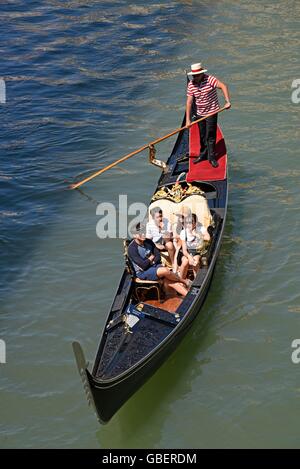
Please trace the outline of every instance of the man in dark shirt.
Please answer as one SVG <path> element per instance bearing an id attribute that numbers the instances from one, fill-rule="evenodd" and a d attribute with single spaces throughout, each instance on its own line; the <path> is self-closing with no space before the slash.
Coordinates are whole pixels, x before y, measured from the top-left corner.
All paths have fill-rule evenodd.
<path id="1" fill-rule="evenodd" d="M 160 253 L 158 249 L 155 245 L 152 240 L 145 238 L 145 228 L 138 223 L 134 231 L 134 238 L 128 248 L 128 255 L 133 265 L 137 277 L 143 280 L 154 280 L 163 279 L 166 288 L 171 287 L 180 294 L 184 296 L 187 294 L 187 288 L 190 282 L 188 280 L 179 278 L 178 276 L 167 268 L 162 266 L 161 261 Z"/>

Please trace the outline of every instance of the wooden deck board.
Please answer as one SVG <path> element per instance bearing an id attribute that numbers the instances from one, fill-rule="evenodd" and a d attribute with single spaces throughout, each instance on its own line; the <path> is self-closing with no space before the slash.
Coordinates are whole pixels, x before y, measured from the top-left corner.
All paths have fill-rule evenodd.
<path id="1" fill-rule="evenodd" d="M 170 313 L 174 313 L 177 309 L 181 303 L 183 299 L 178 296 L 174 297 L 168 298 L 161 302 L 157 300 L 148 300 L 144 302 L 148 304 L 149 304 L 158 308 L 163 309 L 170 312 Z"/>

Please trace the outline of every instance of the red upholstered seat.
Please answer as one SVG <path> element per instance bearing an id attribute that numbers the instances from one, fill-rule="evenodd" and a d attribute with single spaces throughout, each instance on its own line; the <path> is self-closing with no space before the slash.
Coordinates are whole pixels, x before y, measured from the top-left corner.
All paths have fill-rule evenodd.
<path id="1" fill-rule="evenodd" d="M 199 126 L 196 124 L 189 129 L 189 171 L 187 174 L 187 181 L 191 182 L 195 180 L 209 181 L 218 180 L 222 180 L 226 178 L 227 159 L 226 148 L 224 138 L 220 127 L 217 128 L 216 151 L 216 158 L 219 164 L 219 168 L 213 168 L 208 161 L 202 161 L 204 162 L 194 164 L 193 160 L 200 154 L 200 143 Z"/>

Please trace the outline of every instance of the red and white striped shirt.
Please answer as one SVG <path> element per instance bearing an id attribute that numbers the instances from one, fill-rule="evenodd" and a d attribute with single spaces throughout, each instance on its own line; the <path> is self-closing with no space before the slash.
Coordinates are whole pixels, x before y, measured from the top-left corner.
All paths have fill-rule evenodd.
<path id="1" fill-rule="evenodd" d="M 197 115 L 203 116 L 216 111 L 220 109 L 217 92 L 217 87 L 218 81 L 215 76 L 204 74 L 204 79 L 198 84 L 194 84 L 192 80 L 188 83 L 187 90 L 187 96 L 191 96 L 195 97 L 195 99 L 197 110 Z"/>

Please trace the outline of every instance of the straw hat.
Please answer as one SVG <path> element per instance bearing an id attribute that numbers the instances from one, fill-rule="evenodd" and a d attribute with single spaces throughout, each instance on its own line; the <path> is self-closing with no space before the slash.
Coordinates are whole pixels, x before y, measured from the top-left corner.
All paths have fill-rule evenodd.
<path id="1" fill-rule="evenodd" d="M 203 69 L 203 68 L 201 63 L 196 63 L 191 65 L 191 71 L 187 73 L 189 74 L 187 75 L 191 76 L 196 75 L 204 73 L 208 71 L 207 69 Z"/>

